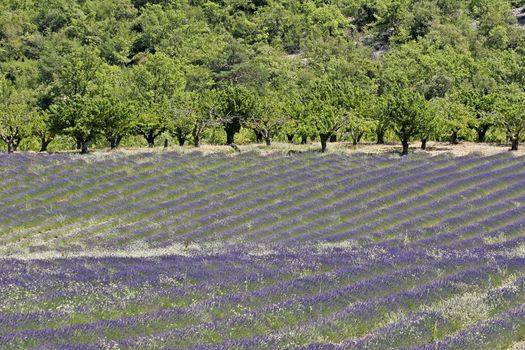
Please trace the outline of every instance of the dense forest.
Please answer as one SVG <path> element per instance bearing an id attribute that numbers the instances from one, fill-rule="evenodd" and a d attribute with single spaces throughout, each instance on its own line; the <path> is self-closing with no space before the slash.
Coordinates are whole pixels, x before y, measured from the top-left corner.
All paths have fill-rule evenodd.
<path id="1" fill-rule="evenodd" d="M 321 142 L 323 152 L 330 140 L 343 138 L 357 143 L 363 140 L 380 143 L 387 141 L 401 142 L 405 154 L 410 142 L 436 140 L 458 143 L 462 140 L 509 142 L 515 150 L 525 134 L 525 31 L 520 25 L 523 1 L 494 0 L 193 0 L 1 0 L 0 6 L 0 139 L 5 151 L 78 148 L 83 154 L 91 147 L 117 147 L 122 144 L 152 146 L 168 140 L 199 146 L 201 142 L 234 144 L 239 139 L 270 144 L 272 140 L 305 143 L 315 139 Z"/>

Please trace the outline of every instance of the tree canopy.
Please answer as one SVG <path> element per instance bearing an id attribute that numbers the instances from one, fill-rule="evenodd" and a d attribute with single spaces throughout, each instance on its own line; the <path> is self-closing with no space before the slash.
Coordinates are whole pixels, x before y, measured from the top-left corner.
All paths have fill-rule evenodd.
<path id="1" fill-rule="evenodd" d="M 41 150 L 46 150 L 51 141 L 61 138 L 60 148 L 69 143 L 87 152 L 88 144 L 118 147 L 121 143 L 138 144 L 140 139 L 152 147 L 159 137 L 176 138 L 181 146 L 191 139 L 193 145 L 220 140 L 213 136 L 218 131 L 225 133 L 224 143 L 234 143 L 236 133 L 248 129 L 254 141 L 270 144 L 272 139 L 306 142 L 318 138 L 324 151 L 330 138 L 345 138 L 356 144 L 364 139 L 381 143 L 398 138 L 404 143 L 413 138 L 443 140 L 455 143 L 465 140 L 510 142 L 514 150 L 524 137 L 520 124 L 522 96 L 525 90 L 525 29 L 518 24 L 513 9 L 525 5 L 519 0 L 338 0 L 327 2 L 312 0 L 185 1 L 181 0 L 57 0 L 47 1 L 25 0 L 0 2 L 0 140 L 9 152 L 32 147 L 31 139 L 39 140 Z"/>

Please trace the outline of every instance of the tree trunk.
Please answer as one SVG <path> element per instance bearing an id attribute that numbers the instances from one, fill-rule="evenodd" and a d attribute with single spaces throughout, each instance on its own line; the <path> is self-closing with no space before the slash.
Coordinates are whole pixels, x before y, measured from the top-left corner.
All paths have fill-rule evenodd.
<path id="1" fill-rule="evenodd" d="M 76 148 L 77 150 L 81 150 L 82 146 L 82 142 L 78 140 L 76 142 Z"/>
<path id="2" fill-rule="evenodd" d="M 421 148 L 422 150 L 426 150 L 427 146 L 427 142 L 428 138 L 425 137 L 421 139 Z"/>
<path id="3" fill-rule="evenodd" d="M 13 140 L 14 151 L 17 151 L 20 144 L 21 140 L 20 138 L 15 138 L 14 142 Z"/>
<path id="4" fill-rule="evenodd" d="M 287 134 L 286 137 L 287 135 L 287 139 L 289 143 L 293 143 L 294 135 L 295 134 Z"/>
<path id="5" fill-rule="evenodd" d="M 327 142 L 330 138 L 331 135 L 329 134 L 320 134 L 321 147 L 321 151 L 323 154 L 326 150 L 327 146 Z"/>
<path id="6" fill-rule="evenodd" d="M 53 139 L 46 139 L 45 137 L 41 137 L 41 143 L 40 152 L 47 152 L 48 148 L 48 146 L 52 140 Z"/>
<path id="7" fill-rule="evenodd" d="M 519 139 L 517 136 L 516 138 L 512 138 L 511 141 L 511 151 L 518 151 Z"/>
<path id="8" fill-rule="evenodd" d="M 477 142 L 479 143 L 481 143 L 485 142 L 486 138 L 486 134 L 488 130 L 489 127 L 483 126 L 476 129 L 478 135 Z"/>
<path id="9" fill-rule="evenodd" d="M 307 136 L 301 136 L 301 144 L 307 144 L 308 140 L 307 141 Z"/>
<path id="10" fill-rule="evenodd" d="M 193 143 L 195 147 L 200 147 L 201 143 L 201 140 L 199 135 L 193 135 Z"/>
<path id="11" fill-rule="evenodd" d="M 352 137 L 352 142 L 353 146 L 357 146 L 358 142 L 357 138 L 356 137 Z"/>
<path id="12" fill-rule="evenodd" d="M 120 136 L 117 136 L 113 137 L 109 140 L 110 144 L 110 146 L 111 150 L 117 149 L 119 147 L 122 137 Z"/>
<path id="13" fill-rule="evenodd" d="M 146 142 L 147 140 L 148 146 L 149 148 L 153 148 L 154 146 L 155 139 L 156 137 L 152 135 L 147 135 L 146 137 L 145 135 Z"/>
<path id="14" fill-rule="evenodd" d="M 357 139 L 357 143 L 359 143 L 364 135 L 364 132 L 360 132 L 358 135 Z"/>
<path id="15" fill-rule="evenodd" d="M 81 144 L 81 148 L 80 152 L 81 154 L 85 154 L 88 153 L 88 142 L 86 141 L 82 141 L 80 142 Z"/>
<path id="16" fill-rule="evenodd" d="M 335 134 L 330 136 L 330 141 L 331 143 L 336 142 L 337 142 L 337 135 Z"/>
<path id="17" fill-rule="evenodd" d="M 453 130 L 453 131 L 450 138 L 450 143 L 455 145 L 459 144 L 458 132 L 457 130 Z"/>
<path id="18" fill-rule="evenodd" d="M 376 130 L 377 144 L 385 144 L 385 139 L 384 141 L 385 134 L 385 130 L 382 128 L 377 128 Z"/>
<path id="19" fill-rule="evenodd" d="M 234 140 L 235 132 L 231 130 L 227 129 L 226 130 L 227 141 L 227 145 L 231 145 L 234 144 Z"/>
<path id="20" fill-rule="evenodd" d="M 241 130 L 241 121 L 239 117 L 234 117 L 234 118 L 223 124 L 224 125 L 224 129 L 226 133 L 227 145 L 231 145 L 235 143 L 234 136 L 235 138 L 235 134 Z"/>
<path id="21" fill-rule="evenodd" d="M 409 148 L 409 144 L 408 139 L 404 139 L 403 138 L 402 143 L 403 148 L 401 156 L 404 156 L 408 155 Z"/>
<path id="22" fill-rule="evenodd" d="M 266 146 L 270 146 L 271 144 L 271 138 L 269 137 L 265 137 Z"/>
<path id="23" fill-rule="evenodd" d="M 181 134 L 180 134 L 178 136 L 177 134 L 177 138 L 179 145 L 179 146 L 183 147 L 186 141 L 186 136 Z"/>
<path id="24" fill-rule="evenodd" d="M 12 140 L 8 140 L 7 143 L 7 149 L 8 153 L 13 153 L 15 150 L 15 145 L 13 141 Z"/>
<path id="25" fill-rule="evenodd" d="M 254 129 L 255 137 L 256 135 L 256 140 L 257 144 L 262 144 L 263 140 L 263 133 L 261 131 Z"/>
<path id="26" fill-rule="evenodd" d="M 165 138 L 164 143 L 164 147 L 165 149 L 168 148 L 169 144 L 169 142 L 167 138 Z"/>

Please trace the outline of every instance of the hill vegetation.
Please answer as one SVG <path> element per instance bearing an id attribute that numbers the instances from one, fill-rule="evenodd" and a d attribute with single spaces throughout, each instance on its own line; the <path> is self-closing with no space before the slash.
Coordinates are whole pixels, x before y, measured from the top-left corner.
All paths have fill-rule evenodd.
<path id="1" fill-rule="evenodd" d="M 453 143 L 465 140 L 509 142 L 516 150 L 525 130 L 525 51 L 524 32 L 516 18 L 521 16 L 522 1 L 496 0 L 291 0 L 193 0 L 50 0 L 5 0 L 0 3 L 0 139 L 8 152 L 20 149 L 66 149 L 73 146 L 86 153 L 89 146 L 117 148 L 120 144 L 136 145 L 142 142 L 152 146 L 167 139 L 199 146 L 201 142 L 232 144 L 242 129 L 242 140 L 270 143 L 274 139 L 305 143 L 312 138 L 320 140 L 324 151 L 328 141 L 340 138 L 375 141 L 398 140 L 406 153 L 409 142 L 421 139 L 423 148 L 427 140 L 448 140 Z"/>

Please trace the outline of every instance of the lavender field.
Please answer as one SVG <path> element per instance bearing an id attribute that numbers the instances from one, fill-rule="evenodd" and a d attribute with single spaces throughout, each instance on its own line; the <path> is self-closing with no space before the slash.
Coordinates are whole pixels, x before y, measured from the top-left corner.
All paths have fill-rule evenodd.
<path id="1" fill-rule="evenodd" d="M 502 153 L 490 156 L 473 155 L 461 157 L 413 155 L 407 158 L 390 155 L 299 154 L 291 156 L 244 153 L 238 155 L 162 153 L 122 155 L 0 155 L 0 349 L 396 349 L 522 349 L 525 339 L 525 157 Z"/>

